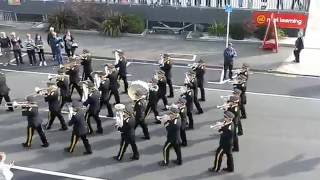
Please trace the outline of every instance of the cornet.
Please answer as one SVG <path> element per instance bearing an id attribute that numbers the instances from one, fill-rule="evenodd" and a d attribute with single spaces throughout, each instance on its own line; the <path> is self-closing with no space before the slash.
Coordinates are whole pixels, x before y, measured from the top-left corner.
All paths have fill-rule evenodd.
<path id="1" fill-rule="evenodd" d="M 213 129 L 217 129 L 217 130 L 221 128 L 224 124 L 224 122 L 221 122 L 220 121 L 216 122 L 214 125 L 210 125 L 210 128 Z"/>
<path id="2" fill-rule="evenodd" d="M 229 99 L 232 95 L 229 95 L 225 96 L 220 96 L 221 99 L 223 99 L 223 101 L 228 101 Z"/>
<path id="3" fill-rule="evenodd" d="M 49 90 L 49 88 L 43 88 L 35 87 L 35 92 L 38 94 L 42 94 L 40 95 L 47 94 L 48 94 Z"/>
<path id="4" fill-rule="evenodd" d="M 230 103 L 225 103 L 222 105 L 216 107 L 219 109 L 226 110 L 232 106 Z"/>

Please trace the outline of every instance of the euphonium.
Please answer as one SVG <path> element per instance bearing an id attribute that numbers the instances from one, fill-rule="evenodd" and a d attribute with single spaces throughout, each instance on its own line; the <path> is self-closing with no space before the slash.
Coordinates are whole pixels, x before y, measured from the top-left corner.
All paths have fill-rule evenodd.
<path id="1" fill-rule="evenodd" d="M 124 104 L 116 104 L 115 107 L 116 114 L 115 119 L 116 121 L 115 126 L 117 127 L 121 127 L 123 126 L 123 122 L 125 118 L 124 116 L 125 106 Z"/>

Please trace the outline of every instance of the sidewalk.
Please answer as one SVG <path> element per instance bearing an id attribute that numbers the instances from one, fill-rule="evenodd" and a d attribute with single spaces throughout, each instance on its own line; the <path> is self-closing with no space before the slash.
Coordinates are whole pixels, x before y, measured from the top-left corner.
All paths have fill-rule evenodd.
<path id="1" fill-rule="evenodd" d="M 223 51 L 225 47 L 225 41 L 219 41 L 212 42 L 208 41 L 186 41 L 183 36 L 171 35 L 158 36 L 150 35 L 143 37 L 127 37 L 111 38 L 95 33 L 76 32 L 72 34 L 79 45 L 79 48 L 76 53 L 80 53 L 83 48 L 89 49 L 93 55 L 99 58 L 113 58 L 112 50 L 117 49 L 122 49 L 129 60 L 149 61 L 158 62 L 161 53 L 197 54 L 197 59 L 204 59 L 208 66 L 223 68 Z M 277 69 L 292 52 L 292 47 L 280 47 L 279 53 L 274 53 L 260 49 L 260 43 L 234 42 L 234 46 L 238 53 L 238 56 L 235 61 L 234 66 L 235 68 L 239 68 L 244 63 L 250 64 L 251 68 L 258 71 L 268 71 Z M 36 34 L 37 33 L 41 34 L 45 41 L 47 36 L 46 32 L 33 29 L 22 26 L 23 27 L 9 28 L 1 28 L 0 31 L 4 31 L 8 33 L 15 31 L 23 40 L 26 33 Z M 186 65 L 194 62 L 191 61 L 176 60 L 174 63 Z M 50 52 L 50 49 L 45 42 L 45 47 L 46 52 Z"/>

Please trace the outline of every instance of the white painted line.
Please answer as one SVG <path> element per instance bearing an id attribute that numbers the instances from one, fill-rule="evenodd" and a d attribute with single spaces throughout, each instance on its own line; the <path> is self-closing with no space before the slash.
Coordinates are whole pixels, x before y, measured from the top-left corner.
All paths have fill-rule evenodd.
<path id="1" fill-rule="evenodd" d="M 76 175 L 70 174 L 59 172 L 45 170 L 33 168 L 24 167 L 20 166 L 13 166 L 12 169 L 20 170 L 25 171 L 37 173 L 50 175 L 55 176 L 69 178 L 81 180 L 105 180 L 107 179 L 96 178 L 85 176 Z"/>
<path id="2" fill-rule="evenodd" d="M 287 98 L 300 99 L 311 100 L 319 100 L 320 102 L 320 98 L 316 98 L 304 97 L 299 96 L 281 95 L 275 94 L 261 93 L 251 92 L 247 92 L 245 93 L 250 94 L 264 96 L 278 97 Z M 16 72 L 23 73 L 38 74 L 47 75 L 52 73 L 31 72 L 29 71 L 20 71 L 14 70 L 0 69 L 4 71 Z M 211 91 L 226 92 L 228 92 L 232 93 L 232 90 L 217 89 L 213 88 L 205 88 L 206 90 Z M 177 87 L 179 88 L 184 86 L 173 85 L 173 87 Z M 132 82 L 130 81 L 129 81 L 127 82 Z"/>

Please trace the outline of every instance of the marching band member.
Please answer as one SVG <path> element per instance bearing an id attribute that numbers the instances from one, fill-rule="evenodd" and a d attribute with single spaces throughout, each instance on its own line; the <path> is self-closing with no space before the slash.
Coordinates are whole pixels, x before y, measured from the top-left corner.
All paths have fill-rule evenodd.
<path id="1" fill-rule="evenodd" d="M 241 117 L 239 118 L 246 119 L 247 117 L 245 108 L 246 100 L 246 93 L 245 95 L 246 89 L 246 76 L 242 74 L 239 74 L 236 80 L 233 85 L 234 87 L 234 89 L 239 89 L 241 91 L 239 97 L 240 95 L 240 101 L 239 105 L 241 114 Z"/>
<path id="2" fill-rule="evenodd" d="M 102 134 L 103 132 L 103 131 L 100 118 L 99 116 L 100 108 L 100 95 L 99 91 L 95 89 L 95 87 L 94 83 L 90 82 L 88 82 L 88 86 L 90 94 L 89 93 L 88 98 L 83 104 L 84 106 L 88 106 L 89 104 L 89 108 L 86 113 L 85 118 L 86 121 L 88 125 L 89 133 L 89 134 L 93 134 L 93 130 L 91 124 L 90 118 L 92 117 L 95 119 L 97 126 L 97 133 Z"/>
<path id="3" fill-rule="evenodd" d="M 240 100 L 238 96 L 231 96 L 228 101 L 228 106 L 227 111 L 233 113 L 234 117 L 232 120 L 233 124 L 234 124 L 233 143 L 233 147 L 232 151 L 239 152 L 239 141 L 238 137 L 237 130 L 239 123 L 239 106 L 239 100 Z"/>
<path id="4" fill-rule="evenodd" d="M 60 90 L 61 104 L 60 108 L 62 109 L 65 104 L 65 103 L 69 103 L 72 102 L 71 97 L 69 86 L 69 79 L 67 78 L 63 69 L 59 69 L 58 71 L 58 75 L 56 80 L 57 86 L 58 86 Z"/>
<path id="5" fill-rule="evenodd" d="M 163 150 L 163 161 L 160 161 L 159 164 L 161 166 L 167 166 L 169 163 L 169 157 L 170 149 L 173 148 L 174 148 L 175 152 L 176 152 L 177 160 L 173 161 L 174 163 L 178 165 L 182 165 L 182 160 L 180 143 L 181 143 L 180 137 L 180 133 L 181 119 L 179 113 L 179 109 L 175 108 L 171 108 L 169 113 L 169 117 L 170 117 L 164 124 L 165 128 L 166 126 L 167 134 L 167 139 L 164 145 Z"/>
<path id="6" fill-rule="evenodd" d="M 34 135 L 34 131 L 35 129 L 38 133 L 43 144 L 42 143 L 42 147 L 48 147 L 49 145 L 48 141 L 42 128 L 42 120 L 39 116 L 38 107 L 37 103 L 35 101 L 33 96 L 28 96 L 26 99 L 27 101 L 25 105 L 22 105 L 22 116 L 27 116 L 28 125 L 27 126 L 27 139 L 25 143 L 22 143 L 22 146 L 25 147 L 31 147 L 33 135 Z"/>
<path id="7" fill-rule="evenodd" d="M 105 105 L 106 105 L 108 111 L 108 115 L 109 117 L 113 117 L 114 116 L 113 112 L 112 107 L 109 101 L 110 89 L 110 80 L 107 78 L 105 72 L 104 74 L 100 76 L 101 80 L 101 81 L 100 85 L 98 89 L 101 93 L 100 102 L 100 111 L 104 104 Z"/>
<path id="8" fill-rule="evenodd" d="M 196 66 L 193 69 L 193 70 L 196 74 L 197 83 L 197 87 L 200 88 L 201 97 L 200 101 L 205 101 L 205 97 L 204 82 L 204 76 L 206 69 L 204 62 L 202 59 L 200 59 Z"/>
<path id="9" fill-rule="evenodd" d="M 193 71 L 189 71 L 189 73 L 188 71 L 186 75 L 185 86 L 186 86 L 193 90 L 193 101 L 198 111 L 198 114 L 202 114 L 203 112 L 203 111 L 197 97 L 198 92 L 197 83 L 198 85 L 197 80 L 195 77 L 195 73 Z"/>
<path id="10" fill-rule="evenodd" d="M 192 113 L 193 109 L 193 101 L 194 97 L 193 94 L 192 89 L 191 89 L 187 87 L 183 90 L 185 91 L 181 94 L 181 98 L 185 99 L 186 101 L 186 113 L 188 117 L 189 122 L 188 124 L 188 128 L 186 129 L 190 130 L 194 129 L 193 122 L 193 117 Z"/>
<path id="11" fill-rule="evenodd" d="M 241 101 L 243 101 L 241 97 L 242 91 L 239 89 L 235 88 L 233 91 L 233 95 L 237 96 L 239 99 L 237 106 L 239 108 L 235 110 L 238 110 L 234 112 L 237 114 L 235 114 L 237 117 L 237 125 L 235 127 L 238 131 L 237 135 L 239 136 L 243 135 L 243 130 L 241 120 L 240 114 L 241 112 L 241 106 L 243 106 L 242 104 L 243 102 Z"/>
<path id="12" fill-rule="evenodd" d="M 3 97 L 7 103 L 8 108 L 9 109 L 5 110 L 11 112 L 14 111 L 12 105 L 9 94 L 10 88 L 9 89 L 6 83 L 6 75 L 4 73 L 0 72 L 0 105 L 2 102 Z"/>
<path id="13" fill-rule="evenodd" d="M 119 79 L 122 79 L 124 83 L 124 92 L 122 93 L 127 93 L 128 89 L 127 74 L 127 60 L 122 50 L 116 50 L 116 51 L 119 55 L 119 60 L 117 64 L 115 64 L 115 68 L 119 68 L 119 75 L 118 73 Z"/>
<path id="14" fill-rule="evenodd" d="M 42 92 L 44 96 L 45 102 L 48 102 L 49 108 L 49 122 L 46 128 L 47 130 L 51 129 L 52 124 L 56 117 L 60 120 L 61 128 L 58 130 L 66 130 L 68 129 L 66 125 L 65 121 L 61 113 L 61 107 L 60 109 L 61 103 L 59 99 L 59 95 L 58 88 L 55 84 L 56 83 L 48 83 L 49 88 L 48 86 L 47 92 Z"/>
<path id="15" fill-rule="evenodd" d="M 107 77 L 110 81 L 110 95 L 109 100 L 110 100 L 112 95 L 114 95 L 115 100 L 115 104 L 119 104 L 120 102 L 120 98 L 118 88 L 119 90 L 119 83 L 117 79 L 118 75 L 118 72 L 114 66 L 115 65 L 110 64 L 107 64 L 105 68 L 109 69 L 108 70 L 107 75 Z"/>
<path id="16" fill-rule="evenodd" d="M 89 141 L 87 138 L 88 129 L 86 128 L 85 113 L 80 104 L 78 103 L 74 103 L 72 106 L 72 111 L 70 111 L 71 115 L 71 118 L 69 122 L 68 123 L 69 126 L 73 126 L 73 128 L 71 142 L 70 146 L 64 149 L 66 152 L 73 153 L 78 140 L 80 138 L 82 139 L 84 146 L 86 150 L 83 154 L 86 155 L 92 154 L 91 144 L 90 146 Z"/>
<path id="17" fill-rule="evenodd" d="M 83 93 L 83 92 L 80 86 L 79 87 L 80 77 L 79 73 L 80 69 L 79 66 L 75 61 L 72 63 L 67 67 L 65 67 L 66 74 L 69 75 L 69 82 L 70 82 L 69 86 L 70 92 L 70 96 L 72 96 L 74 88 L 76 89 L 79 94 L 81 100 Z"/>
<path id="18" fill-rule="evenodd" d="M 124 122 L 121 124 L 123 125 L 117 124 L 116 125 L 117 130 L 121 132 L 121 139 L 120 148 L 118 154 L 119 155 L 112 157 L 116 160 L 121 161 L 126 150 L 129 144 L 130 144 L 133 152 L 133 156 L 129 159 L 134 160 L 138 160 L 139 158 L 139 154 L 137 146 L 135 140 L 135 129 L 136 123 L 134 119 L 133 120 L 133 116 L 128 110 L 124 109 L 122 117 L 116 117 L 119 118 L 123 118 L 119 120 Z"/>
<path id="19" fill-rule="evenodd" d="M 157 80 L 153 78 L 150 83 L 151 83 L 149 89 L 148 103 L 146 109 L 144 116 L 145 118 L 149 115 L 150 111 L 153 111 L 154 115 L 156 120 L 155 121 L 154 123 L 158 124 L 162 123 L 156 119 L 156 118 L 159 114 L 157 108 L 158 94 L 158 90 L 159 88 L 157 84 Z"/>
<path id="20" fill-rule="evenodd" d="M 167 110 L 166 105 L 167 107 L 168 103 L 166 95 L 166 89 L 167 89 L 166 85 L 167 81 L 165 76 L 165 72 L 161 70 L 160 71 L 159 70 L 155 76 L 158 81 L 157 84 L 159 88 L 158 91 L 158 102 L 161 98 L 162 99 L 164 107 L 166 107 L 162 110 Z"/>
<path id="21" fill-rule="evenodd" d="M 170 93 L 171 94 L 167 97 L 169 98 L 173 98 L 174 96 L 173 88 L 172 83 L 172 79 L 171 81 L 172 76 L 171 72 L 172 66 L 172 62 L 168 54 L 164 54 L 162 55 L 163 61 L 160 65 L 160 69 L 165 72 L 166 81 L 169 87 Z"/>
<path id="22" fill-rule="evenodd" d="M 144 136 L 143 138 L 149 141 L 150 137 L 148 130 L 147 124 L 145 122 L 145 118 L 144 114 L 146 109 L 146 104 L 145 97 L 138 91 L 137 90 L 136 94 L 138 98 L 139 99 L 134 100 L 134 108 L 133 108 L 135 115 L 135 119 L 136 123 L 135 128 L 136 129 L 138 125 L 142 128 Z"/>
<path id="23" fill-rule="evenodd" d="M 85 49 L 83 49 L 83 53 L 80 55 L 81 59 L 81 64 L 83 67 L 83 75 L 82 80 L 84 81 L 88 79 L 90 79 L 93 83 L 94 81 L 92 75 L 91 77 L 92 70 L 93 72 L 92 65 L 92 60 L 91 55 L 89 50 Z"/>
<path id="24" fill-rule="evenodd" d="M 12 162 L 9 164 L 5 164 L 6 156 L 7 155 L 3 152 L 0 152 L 0 179 L 7 180 L 12 180 L 12 179 L 14 175 L 10 170 L 14 164 L 14 162 Z"/>
<path id="25" fill-rule="evenodd" d="M 234 119 L 234 115 L 231 111 L 228 111 L 224 112 L 224 120 L 223 124 L 220 128 L 219 130 L 220 134 L 220 139 L 219 146 L 216 151 L 214 163 L 214 167 L 207 169 L 211 172 L 219 172 L 222 163 L 222 159 L 224 155 L 225 154 L 227 158 L 227 168 L 223 168 L 223 170 L 229 172 L 233 172 L 234 170 L 234 166 L 232 152 L 233 139 L 234 135 L 233 136 L 234 130 L 234 124 L 232 123 L 232 119 Z"/>
<path id="26" fill-rule="evenodd" d="M 179 114 L 181 118 L 180 136 L 181 138 L 181 146 L 186 147 L 187 145 L 186 129 L 187 123 L 187 109 L 186 105 L 187 101 L 183 98 L 179 98 L 178 102 L 177 100 L 177 105 L 179 109 Z"/>

